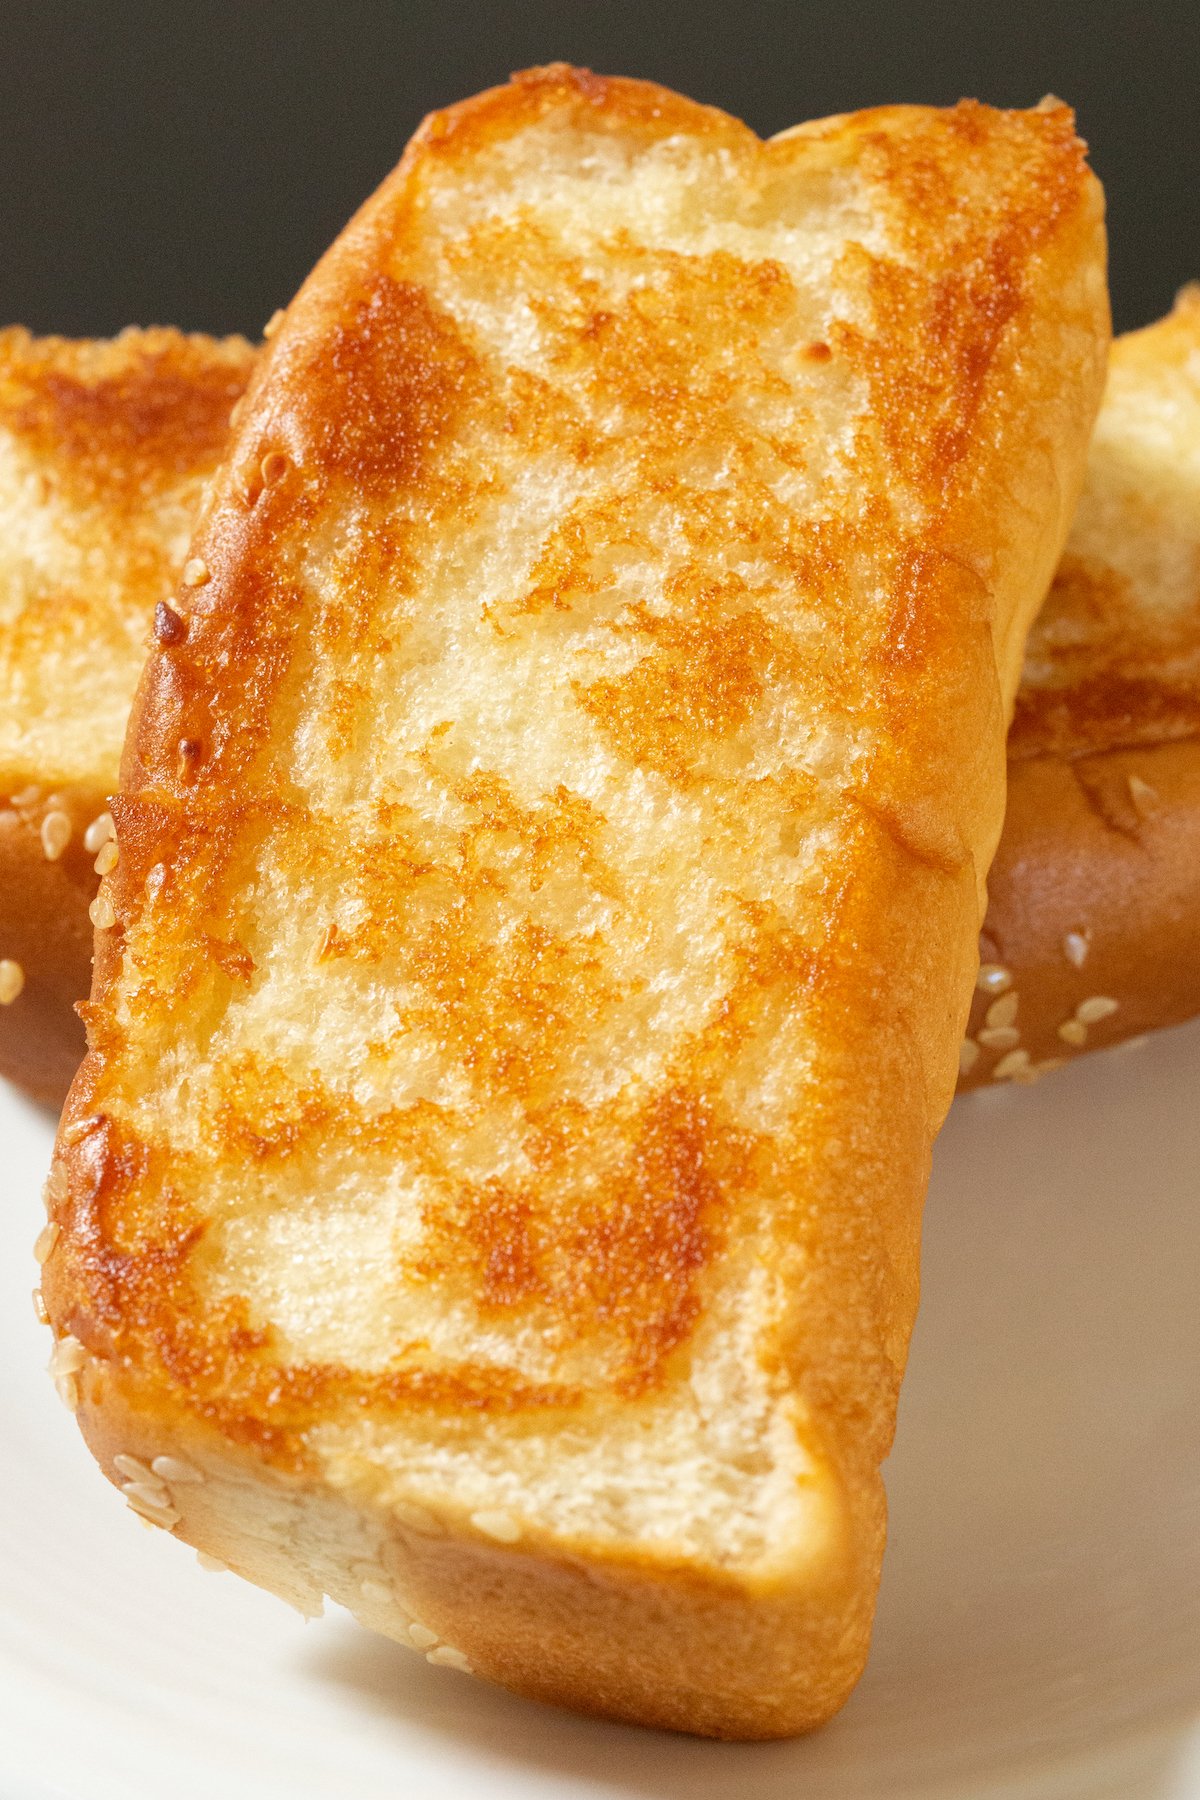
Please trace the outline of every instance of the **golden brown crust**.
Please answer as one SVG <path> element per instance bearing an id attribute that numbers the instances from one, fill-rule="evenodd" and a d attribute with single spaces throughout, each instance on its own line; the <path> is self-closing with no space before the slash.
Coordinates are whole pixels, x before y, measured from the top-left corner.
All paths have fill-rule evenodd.
<path id="1" fill-rule="evenodd" d="M 1085 1053 L 1191 1017 L 1200 1009 L 1200 520 L 1200 289 L 1188 288 L 1166 319 L 1117 341 L 1091 451 L 1087 483 L 1066 551 L 1032 634 L 1009 742 L 1009 795 L 1004 834 L 990 878 L 989 910 L 981 945 L 984 968 L 964 1052 L 964 1087 L 996 1079 L 1027 1079 Z"/>
<path id="2" fill-rule="evenodd" d="M 210 1472 L 156 1511 L 258 1581 L 346 1597 L 398 1633 L 401 1602 L 482 1672 L 516 1689 L 611 1715 L 722 1735 L 781 1735 L 828 1717 L 862 1668 L 883 1536 L 881 1479 L 915 1302 L 919 1205 L 968 999 L 983 884 L 1003 812 L 1003 725 L 1026 625 L 1062 545 L 1100 385 L 1107 333 L 1100 202 L 1066 112 L 895 109 L 774 144 L 662 90 L 551 68 L 436 117 L 308 281 L 268 349 L 191 549 L 201 577 L 177 596 L 135 704 L 115 810 L 120 847 L 88 1014 L 90 1051 L 63 1116 L 50 1201 L 60 1234 L 44 1274 L 61 1366 L 100 1458 L 183 1452 Z M 792 233 L 830 259 L 823 271 L 791 251 Z M 255 1509 L 282 1508 L 264 1549 Z"/>
<path id="3" fill-rule="evenodd" d="M 126 713 L 144 653 L 144 637 L 156 603 L 169 597 L 203 483 L 216 467 L 228 438 L 230 411 L 247 381 L 254 351 L 243 341 L 189 337 L 172 330 L 128 331 L 109 343 L 36 338 L 15 327 L 0 332 L 0 835 L 0 959 L 18 964 L 25 984 L 15 1003 L 0 1007 L 0 1071 L 46 1103 L 59 1104 L 83 1053 L 83 1033 L 74 1011 L 90 985 L 92 928 L 87 912 L 98 882 L 81 838 L 116 786 Z M 47 857 L 40 834 L 47 813 L 69 820 L 72 835 L 62 856 Z"/>

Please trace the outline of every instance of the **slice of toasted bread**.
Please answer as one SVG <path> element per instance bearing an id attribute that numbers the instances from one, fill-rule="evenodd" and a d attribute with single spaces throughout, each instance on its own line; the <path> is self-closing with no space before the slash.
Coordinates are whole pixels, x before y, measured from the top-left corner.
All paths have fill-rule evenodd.
<path id="1" fill-rule="evenodd" d="M 533 1697 L 715 1736 L 779 1736 L 820 1723 L 843 1701 L 864 1660 L 884 1534 L 881 1475 L 914 1308 L 920 1203 L 970 1001 L 985 873 L 1003 817 L 1003 738 L 1028 622 L 1051 576 L 1078 491 L 1107 348 L 1101 202 L 1066 110 L 887 109 L 814 125 L 765 145 L 735 121 L 655 87 L 552 67 L 436 116 L 302 289 L 260 366 L 135 704 L 115 813 L 121 860 L 103 884 L 89 1049 L 59 1128 L 44 1276 L 60 1384 L 103 1468 L 144 1515 L 306 1607 L 328 1592 L 378 1630 Z"/>
<path id="2" fill-rule="evenodd" d="M 989 908 L 981 943 L 983 972 L 963 1053 L 962 1087 L 999 1079 L 1027 1080 L 1075 1055 L 1190 1018 L 1200 1011 L 1200 634 L 1200 302 L 1189 288 L 1170 318 L 1116 343 L 1075 532 L 1033 637 L 1011 734 L 1006 822 L 989 880 Z M 31 530 L 40 481 L 9 489 L 7 551 L 0 575 L 14 622 L 38 589 L 35 570 L 63 568 L 72 545 L 85 544 L 92 589 L 105 594 L 106 620 L 128 622 L 113 660 L 110 630 L 93 647 L 95 663 L 62 656 L 61 620 L 47 649 L 84 766 L 74 771 L 73 834 L 62 859 L 48 860 L 39 830 L 46 813 L 62 807 L 52 785 L 59 765 L 29 704 L 30 656 L 17 645 L 0 670 L 13 745 L 6 785 L 23 803 L 0 807 L 0 954 L 25 974 L 22 1004 L 0 1008 L 0 1070 L 44 1098 L 60 1102 L 84 1047 L 74 1010 L 90 983 L 92 927 L 86 912 L 98 884 L 79 829 L 116 785 L 115 695 L 131 696 L 138 659 L 128 651 L 178 563 L 187 507 L 213 466 L 225 400 L 250 373 L 247 346 L 135 331 L 121 339 L 122 380 L 98 380 L 104 410 L 84 431 L 36 439 L 36 468 L 57 495 L 56 511 Z M 21 378 L 0 384 L 0 430 L 21 445 L 20 419 L 35 419 L 87 369 L 102 369 L 111 347 L 37 343 L 10 332 L 0 339 Z M 139 493 L 150 498 L 144 545 L 163 533 L 151 581 L 130 580 L 123 563 L 131 499 L 122 459 L 135 442 Z M 102 669 L 107 720 L 88 733 L 92 667 Z M 150 395 L 155 429 L 137 428 Z M 183 429 L 163 413 L 177 408 Z"/>
<path id="3" fill-rule="evenodd" d="M 965 1082 L 1027 1078 L 1082 1052 L 1191 1017 L 1200 1011 L 1200 288 L 1185 289 L 1170 317 L 1117 341 L 1090 454 L 1086 485 L 1063 560 L 1031 637 L 1009 742 L 1009 794 L 1004 836 L 991 873 L 981 976 L 964 1053 Z"/>
<path id="4" fill-rule="evenodd" d="M 108 795 L 115 790 L 126 721 L 155 604 L 172 593 L 205 480 L 217 466 L 227 440 L 229 414 L 249 375 L 253 353 L 245 341 L 186 337 L 172 330 L 130 331 L 109 344 L 33 338 L 21 329 L 0 330 L 0 965 L 0 1072 L 15 1077 L 38 1098 L 59 1103 L 83 1053 L 83 1031 L 73 1009 L 90 984 L 92 929 L 88 917 Z"/>

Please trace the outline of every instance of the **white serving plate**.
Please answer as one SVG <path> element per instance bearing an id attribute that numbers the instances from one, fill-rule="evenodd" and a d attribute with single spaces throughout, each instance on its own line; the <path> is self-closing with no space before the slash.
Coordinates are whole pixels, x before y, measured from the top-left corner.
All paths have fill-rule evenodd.
<path id="1" fill-rule="evenodd" d="M 0 1792 L 3 1800 L 409 1800 L 568 1800 L 575 1796 L 684 1800 L 1200 1800 L 1200 1024 L 1128 1051 L 1090 1059 L 1032 1089 L 992 1091 L 957 1104 L 941 1141 L 927 1217 L 923 1304 L 889 1477 L 892 1535 L 871 1664 L 857 1694 L 833 1726 L 805 1742 L 758 1746 L 715 1745 L 591 1722 L 526 1704 L 371 1637 L 338 1612 L 308 1626 L 277 1601 L 225 1575 L 203 1574 L 188 1548 L 142 1528 L 96 1471 L 44 1373 L 49 1339 L 31 1313 L 32 1255 L 52 1121 L 7 1090 L 0 1092 Z"/>

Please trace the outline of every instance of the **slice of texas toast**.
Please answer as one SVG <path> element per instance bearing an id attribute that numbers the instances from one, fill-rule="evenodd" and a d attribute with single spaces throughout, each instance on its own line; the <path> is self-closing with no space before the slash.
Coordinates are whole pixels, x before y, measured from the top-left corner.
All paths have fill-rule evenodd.
<path id="1" fill-rule="evenodd" d="M 38 1098 L 59 1102 L 83 1053 L 83 1032 L 73 1009 L 90 984 L 92 928 L 86 912 L 96 890 L 95 864 L 109 794 L 115 789 L 127 716 L 155 604 L 171 596 L 205 480 L 216 468 L 227 440 L 230 410 L 248 378 L 253 352 L 243 340 L 212 341 L 167 330 L 129 331 L 111 343 L 81 343 L 0 331 L 0 1001 L 0 1072 L 17 1078 Z"/>
<path id="2" fill-rule="evenodd" d="M 1117 341 L 1089 458 L 1087 480 L 1064 557 L 1031 637 L 1009 742 L 1009 792 L 1004 834 L 991 874 L 981 978 L 964 1055 L 968 1081 L 1027 1077 L 1084 1051 L 1191 1017 L 1200 1010 L 1200 288 L 1185 289 L 1170 317 Z"/>
<path id="3" fill-rule="evenodd" d="M 779 1736 L 819 1723 L 844 1699 L 865 1657 L 884 1531 L 881 1477 L 916 1298 L 917 1230 L 932 1138 L 950 1097 L 972 984 L 985 874 L 1003 816 L 1004 732 L 1029 619 L 1050 578 L 1077 494 L 1107 350 L 1101 203 L 1066 111 L 894 108 L 823 123 L 765 145 L 733 120 L 655 87 L 553 67 L 435 116 L 300 292 L 258 370 L 136 699 L 115 813 L 121 860 L 103 883 L 89 1050 L 60 1127 L 44 1273 L 59 1382 L 103 1468 L 146 1516 L 307 1607 L 330 1593 L 378 1630 L 533 1697 L 710 1735 Z"/>

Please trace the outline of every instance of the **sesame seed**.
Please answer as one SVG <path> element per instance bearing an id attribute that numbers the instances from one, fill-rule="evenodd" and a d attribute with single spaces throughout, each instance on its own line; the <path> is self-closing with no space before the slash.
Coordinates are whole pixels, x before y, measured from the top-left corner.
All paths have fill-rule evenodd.
<path id="1" fill-rule="evenodd" d="M 111 902 L 105 894 L 99 894 L 92 902 L 89 908 L 89 917 L 97 930 L 108 930 L 116 925 L 116 914 Z"/>
<path id="2" fill-rule="evenodd" d="M 14 959 L 0 959 L 0 1005 L 10 1005 L 19 997 L 25 986 L 25 977 L 22 965 Z"/>
<path id="3" fill-rule="evenodd" d="M 1141 817 L 1148 817 L 1156 808 L 1160 799 L 1157 791 L 1136 774 L 1130 774 L 1127 783 L 1130 797 L 1135 809 Z"/>
<path id="4" fill-rule="evenodd" d="M 269 485 L 281 479 L 286 474 L 289 467 L 289 458 L 280 451 L 271 451 L 264 456 L 260 465 L 260 472 L 264 484 Z"/>
<path id="5" fill-rule="evenodd" d="M 228 1572 L 228 1565 L 218 1558 L 202 1550 L 197 1550 L 196 1559 L 200 1567 L 204 1570 L 217 1573 Z"/>
<path id="6" fill-rule="evenodd" d="M 86 1352 L 82 1343 L 71 1334 L 66 1334 L 56 1341 L 50 1358 L 49 1371 L 55 1378 L 75 1374 L 82 1368 L 86 1360 Z"/>
<path id="7" fill-rule="evenodd" d="M 1012 1050 L 997 1063 L 992 1072 L 992 1078 L 999 1081 L 1010 1079 L 1024 1073 L 1030 1064 L 1030 1056 L 1027 1049 L 1020 1048 Z"/>
<path id="8" fill-rule="evenodd" d="M 169 1531 L 177 1523 L 182 1515 L 168 1503 L 160 1505 L 132 1492 L 129 1488 L 122 1489 L 128 1505 L 140 1518 Z"/>
<path id="9" fill-rule="evenodd" d="M 50 1317 L 41 1286 L 35 1286 L 32 1292 L 32 1298 L 35 1316 L 39 1324 L 44 1326 L 50 1324 Z"/>
<path id="10" fill-rule="evenodd" d="M 204 585 L 210 579 L 210 573 L 207 565 L 203 558 L 197 556 L 189 559 L 185 564 L 182 571 L 181 579 L 184 586 L 190 588 L 196 588 Z"/>
<path id="11" fill-rule="evenodd" d="M 1060 1039 L 1072 1047 L 1081 1048 L 1086 1044 L 1088 1033 L 1086 1024 L 1074 1018 L 1066 1021 L 1058 1027 L 1057 1034 Z"/>
<path id="12" fill-rule="evenodd" d="M 393 1596 L 390 1586 L 375 1579 L 371 1578 L 362 1581 L 360 1590 L 364 1599 L 370 1603 L 381 1605 L 392 1604 Z"/>
<path id="13" fill-rule="evenodd" d="M 1098 1023 L 1114 1014 L 1119 1008 L 1119 1003 L 1110 997 L 1097 995 L 1087 998 L 1077 1006 L 1075 1016 L 1081 1024 L 1090 1025 Z"/>
<path id="14" fill-rule="evenodd" d="M 31 784 L 11 795 L 12 806 L 21 811 L 27 810 L 37 805 L 41 797 L 41 789 L 37 785 Z"/>
<path id="15" fill-rule="evenodd" d="M 119 860 L 119 849 L 115 840 L 110 839 L 102 847 L 95 860 L 94 869 L 99 876 L 104 877 L 115 869 Z"/>
<path id="16" fill-rule="evenodd" d="M 150 1482 L 126 1481 L 121 1484 L 121 1492 L 129 1504 L 139 1510 L 151 1509 L 162 1512 L 174 1510 L 170 1493 L 163 1483 L 151 1480 Z"/>
<path id="17" fill-rule="evenodd" d="M 501 1542 L 510 1543 L 517 1541 L 521 1535 L 521 1527 L 511 1514 L 501 1510 L 475 1512 L 471 1516 L 471 1523 L 481 1532 Z"/>
<path id="18" fill-rule="evenodd" d="M 284 309 L 276 309 L 268 320 L 263 329 L 263 336 L 265 340 L 269 340 L 276 334 L 284 319 Z"/>
<path id="19" fill-rule="evenodd" d="M 426 1660 L 432 1664 L 451 1668 L 467 1674 L 472 1673 L 471 1665 L 463 1652 L 448 1645 L 440 1645 L 427 1653 Z"/>
<path id="20" fill-rule="evenodd" d="M 190 1463 L 169 1455 L 159 1455 L 154 1458 L 151 1467 L 154 1476 L 164 1481 L 176 1484 L 194 1484 L 203 1483 L 205 1479 L 203 1472 Z"/>
<path id="21" fill-rule="evenodd" d="M 68 1411 L 75 1413 L 78 1409 L 80 1396 L 77 1377 L 73 1375 L 55 1376 L 54 1384 L 57 1395 Z"/>
<path id="22" fill-rule="evenodd" d="M 115 837 L 115 824 L 110 811 L 105 811 L 92 820 L 85 831 L 83 841 L 85 850 L 89 853 L 95 855 L 107 841 Z"/>
<path id="23" fill-rule="evenodd" d="M 155 1478 L 149 1465 L 133 1455 L 126 1453 L 118 1453 L 113 1458 L 114 1468 L 128 1480 L 137 1482 L 154 1483 Z"/>
<path id="24" fill-rule="evenodd" d="M 1020 1034 L 1014 1026 L 998 1026 L 985 1028 L 979 1031 L 978 1038 L 980 1044 L 992 1049 L 1012 1049 L 1020 1042 Z"/>
<path id="25" fill-rule="evenodd" d="M 980 1053 L 979 1045 L 975 1041 L 968 1037 L 960 1044 L 959 1053 L 959 1069 L 960 1075 L 965 1076 L 971 1071 L 979 1059 Z"/>
<path id="26" fill-rule="evenodd" d="M 33 1252 L 39 1266 L 44 1266 L 50 1257 L 60 1233 L 60 1227 L 56 1221 L 49 1221 L 40 1230 L 34 1243 Z"/>
<path id="27" fill-rule="evenodd" d="M 1013 1026 L 1017 1015 L 1019 998 L 1015 991 L 1010 991 L 995 1001 L 987 1008 L 986 1023 L 988 1027 L 999 1028 Z"/>
<path id="28" fill-rule="evenodd" d="M 413 1644 L 419 1649 L 427 1649 L 437 1644 L 437 1634 L 424 1625 L 418 1622 L 413 1622 L 408 1629 L 408 1635 Z"/>
<path id="29" fill-rule="evenodd" d="M 1071 931 L 1065 934 L 1063 941 L 1063 950 L 1067 960 L 1076 968 L 1082 967 L 1087 958 L 1090 947 L 1090 933 L 1078 931 Z"/>
<path id="30" fill-rule="evenodd" d="M 47 860 L 56 861 L 60 859 L 69 844 L 72 833 L 72 821 L 66 812 L 56 810 L 47 812 L 42 821 L 40 829 L 40 836 L 44 854 Z"/>
<path id="31" fill-rule="evenodd" d="M 981 964 L 977 977 L 977 988 L 982 992 L 997 995 L 1002 993 L 1011 986 L 1013 978 L 1010 970 L 1002 965 L 994 963 Z"/>

